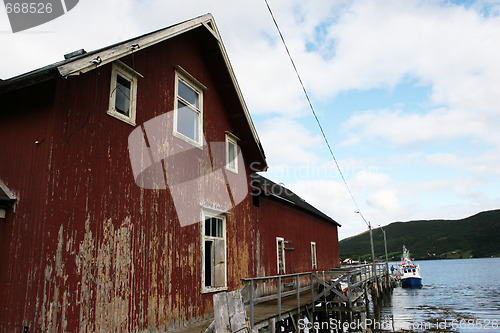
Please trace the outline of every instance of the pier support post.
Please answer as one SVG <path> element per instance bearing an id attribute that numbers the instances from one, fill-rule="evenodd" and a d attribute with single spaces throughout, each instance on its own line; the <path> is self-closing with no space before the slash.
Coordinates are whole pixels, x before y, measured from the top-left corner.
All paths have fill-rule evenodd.
<path id="1" fill-rule="evenodd" d="M 319 333 L 330 333 L 329 324 L 328 311 L 327 313 L 326 308 L 325 306 L 325 311 L 317 311 L 318 321 L 320 329 L 319 328 Z"/>
<path id="2" fill-rule="evenodd" d="M 268 333 L 276 333 L 276 320 L 275 318 L 271 318 L 269 321 L 268 329 Z"/>
<path id="3" fill-rule="evenodd" d="M 367 315 L 365 312 L 360 312 L 360 321 L 362 325 L 362 332 L 365 333 L 367 332 L 367 330 L 364 324 L 368 321 L 366 321 Z"/>
<path id="4" fill-rule="evenodd" d="M 367 285 L 365 282 L 363 289 L 364 293 L 364 297 L 366 310 L 366 314 L 369 315 L 369 304 L 368 289 Z"/>

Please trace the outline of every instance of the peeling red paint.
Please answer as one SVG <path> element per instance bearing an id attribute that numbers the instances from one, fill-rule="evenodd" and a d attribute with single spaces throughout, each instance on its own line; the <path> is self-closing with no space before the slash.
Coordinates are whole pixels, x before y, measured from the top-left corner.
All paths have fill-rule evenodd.
<path id="1" fill-rule="evenodd" d="M 0 157 L 0 177 L 18 196 L 16 207 L 0 224 L 0 332 L 17 332 L 28 326 L 28 332 L 165 331 L 187 323 L 209 318 L 212 313 L 212 293 L 201 293 L 201 232 L 199 223 L 181 228 L 169 190 L 144 190 L 135 184 L 128 156 L 127 139 L 133 127 L 107 114 L 111 69 L 109 64 L 78 76 L 52 80 L 0 95 Z M 232 116 L 234 108 L 241 108 L 234 89 L 228 86 L 228 77 L 216 40 L 202 27 L 124 57 L 122 61 L 144 76 L 138 81 L 137 125 L 173 109 L 174 66 L 179 65 L 208 87 L 204 97 L 204 134 L 208 142 L 223 142 L 226 130 L 242 137 L 240 144 L 246 161 L 245 170 L 250 176 L 250 162 L 256 160 L 254 143 L 248 140 L 248 129 Z M 336 239 L 336 231 L 319 226 L 304 233 L 296 222 L 281 219 L 280 207 L 272 207 L 273 202 L 256 208 L 250 195 L 226 216 L 228 290 L 241 288 L 241 278 L 272 274 L 277 254 L 273 251 L 274 237 L 282 235 L 275 228 L 286 226 L 287 233 L 300 233 L 304 241 L 314 233 L 318 234 L 318 263 L 325 268 L 338 260 L 338 251 L 319 256 L 323 245 Z M 306 264 L 298 264 L 306 257 L 297 257 L 297 269 L 307 270 Z M 298 218 L 316 223 L 303 214 Z M 293 210 L 285 209 L 287 216 L 296 214 Z M 224 179 L 220 179 L 220 186 L 225 186 Z"/>

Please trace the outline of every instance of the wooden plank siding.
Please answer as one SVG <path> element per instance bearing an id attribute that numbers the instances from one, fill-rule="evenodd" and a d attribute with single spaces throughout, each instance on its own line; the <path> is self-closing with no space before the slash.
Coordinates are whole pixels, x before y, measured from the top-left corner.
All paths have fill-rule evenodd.
<path id="1" fill-rule="evenodd" d="M 46 79 L 37 78 L 37 84 L 24 84 L 25 78 L 14 80 L 15 89 L 0 86 L 0 179 L 16 194 L 17 202 L 0 224 L 0 332 L 18 332 L 26 328 L 30 332 L 163 331 L 210 318 L 213 314 L 212 293 L 202 293 L 202 247 L 200 223 L 181 227 L 170 190 L 149 190 L 139 187 L 135 182 L 129 157 L 128 138 L 134 127 L 107 114 L 109 103 L 112 62 L 78 75 Z M 334 268 L 339 263 L 336 227 L 306 213 L 264 197 L 257 208 L 251 195 L 251 163 L 256 161 L 260 172 L 267 167 L 260 144 L 225 59 L 225 51 L 212 31 L 197 20 L 195 28 L 119 58 L 122 62 L 143 76 L 138 78 L 136 124 L 140 125 L 174 109 L 175 66 L 180 66 L 206 87 L 203 97 L 203 132 L 207 142 L 224 142 L 226 130 L 241 139 L 238 143 L 245 162 L 238 167 L 247 175 L 248 196 L 226 214 L 227 291 L 242 288 L 241 278 L 276 274 L 275 237 L 280 236 L 293 241 L 294 271 L 311 270 L 310 241 L 316 241 L 318 269 Z M 185 193 L 184 198 L 193 197 L 202 202 L 204 193 Z M 172 134 L 172 124 L 167 124 L 166 132 Z M 200 168 L 210 169 L 210 165 L 200 164 Z M 178 139 L 179 146 L 186 143 Z"/>

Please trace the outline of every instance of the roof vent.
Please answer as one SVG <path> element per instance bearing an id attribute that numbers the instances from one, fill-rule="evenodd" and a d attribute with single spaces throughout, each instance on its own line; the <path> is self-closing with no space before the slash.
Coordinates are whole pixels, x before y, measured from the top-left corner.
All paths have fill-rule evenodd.
<path id="1" fill-rule="evenodd" d="M 67 59 L 68 59 L 85 54 L 87 53 L 84 49 L 80 49 L 75 51 L 64 55 L 64 58 Z"/>

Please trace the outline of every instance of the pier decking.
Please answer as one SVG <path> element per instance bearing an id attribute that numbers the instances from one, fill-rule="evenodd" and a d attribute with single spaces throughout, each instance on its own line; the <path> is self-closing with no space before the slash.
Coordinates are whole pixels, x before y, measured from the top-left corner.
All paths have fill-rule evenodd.
<path id="1" fill-rule="evenodd" d="M 312 272 L 243 279 L 243 286 L 241 293 L 249 321 L 249 325 L 254 331 L 269 332 L 276 332 L 276 325 L 286 325 L 286 332 L 299 332 L 298 320 L 307 317 L 309 322 L 327 321 L 330 315 L 340 320 L 350 321 L 356 315 L 366 318 L 369 299 L 368 294 L 375 301 L 384 291 L 393 287 L 385 264 L 366 264 L 318 272 Z M 187 327 L 175 330 L 172 332 L 205 332 L 211 320 L 191 325 Z"/>
<path id="2" fill-rule="evenodd" d="M 289 320 L 297 332 L 298 317 L 307 317 L 311 323 L 314 319 L 313 312 L 345 312 L 356 313 L 365 312 L 369 294 L 379 296 L 383 290 L 390 288 L 389 277 L 385 264 L 367 264 L 320 272 L 313 272 L 243 279 L 244 285 L 242 292 L 248 315 L 252 328 L 259 330 L 273 325 L 283 319 Z"/>

